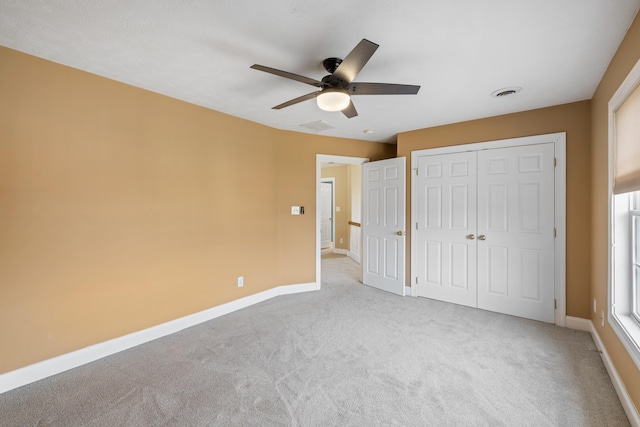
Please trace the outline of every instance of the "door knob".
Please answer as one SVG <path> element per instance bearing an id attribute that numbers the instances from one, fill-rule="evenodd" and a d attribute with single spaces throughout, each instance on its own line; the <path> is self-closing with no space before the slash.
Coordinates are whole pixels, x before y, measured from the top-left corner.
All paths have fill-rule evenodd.
<path id="1" fill-rule="evenodd" d="M 486 236 L 485 235 L 481 235 L 477 237 L 479 238 L 478 239 L 483 241 L 486 240 Z"/>
<path id="2" fill-rule="evenodd" d="M 403 236 L 404 234 L 404 232 L 402 231 L 398 231 L 396 234 L 399 236 Z"/>
<path id="3" fill-rule="evenodd" d="M 475 239 L 475 235 L 474 234 L 470 234 L 465 237 L 470 240 L 474 240 Z"/>

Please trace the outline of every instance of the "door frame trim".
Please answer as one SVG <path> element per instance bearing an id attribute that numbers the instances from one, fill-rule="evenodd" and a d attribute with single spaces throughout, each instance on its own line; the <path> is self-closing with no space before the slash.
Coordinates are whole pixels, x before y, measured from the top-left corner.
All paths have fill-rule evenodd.
<path id="1" fill-rule="evenodd" d="M 336 155 L 316 154 L 316 237 L 316 286 L 318 290 L 321 289 L 321 239 L 320 216 L 321 197 L 320 194 L 321 172 L 323 162 L 330 162 L 346 164 L 362 164 L 368 162 L 369 158 L 352 157 Z"/>
<path id="2" fill-rule="evenodd" d="M 554 143 L 554 152 L 556 160 L 555 177 L 555 226 L 557 234 L 555 241 L 555 280 L 554 293 L 556 301 L 555 324 L 564 327 L 566 323 L 566 132 L 555 133 L 540 135 L 505 139 L 420 150 L 411 151 L 411 214 L 410 227 L 412 231 L 417 221 L 417 191 L 416 174 L 418 158 L 427 155 L 449 154 L 470 151 L 478 151 L 490 149 L 542 144 L 547 143 Z M 410 236 L 411 258 L 411 270 L 410 274 L 411 286 L 411 296 L 417 297 L 417 289 L 414 283 L 417 276 L 416 260 L 417 248 L 417 242 L 412 232 Z"/>

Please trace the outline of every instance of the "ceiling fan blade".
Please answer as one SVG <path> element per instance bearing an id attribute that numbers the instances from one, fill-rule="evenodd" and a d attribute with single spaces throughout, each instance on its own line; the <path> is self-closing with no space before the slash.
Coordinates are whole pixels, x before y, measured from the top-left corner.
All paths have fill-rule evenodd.
<path id="1" fill-rule="evenodd" d="M 349 105 L 341 112 L 348 118 L 352 118 L 358 115 L 358 114 L 352 101 L 350 101 Z"/>
<path id="2" fill-rule="evenodd" d="M 256 64 L 253 64 L 250 68 L 265 72 L 290 79 L 321 88 L 325 86 L 323 82 L 310 78 L 296 74 Z"/>
<path id="3" fill-rule="evenodd" d="M 420 86 L 412 85 L 377 83 L 372 83 L 356 82 L 349 85 L 348 89 L 351 95 L 400 95 L 405 94 L 409 95 L 418 93 Z"/>
<path id="4" fill-rule="evenodd" d="M 363 39 L 344 59 L 332 75 L 348 83 L 351 83 L 364 66 L 369 60 L 379 46 L 369 40 Z"/>
<path id="5" fill-rule="evenodd" d="M 272 109 L 281 109 L 301 102 L 318 97 L 316 96 L 322 92 L 323 91 L 316 91 L 296 98 L 283 103 L 276 106 L 272 107 Z"/>

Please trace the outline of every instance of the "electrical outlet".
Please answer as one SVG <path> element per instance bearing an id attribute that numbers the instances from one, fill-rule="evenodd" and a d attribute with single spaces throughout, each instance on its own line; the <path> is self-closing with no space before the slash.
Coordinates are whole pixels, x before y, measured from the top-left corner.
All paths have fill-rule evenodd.
<path id="1" fill-rule="evenodd" d="M 601 311 L 600 320 L 601 326 L 603 327 L 605 326 L 604 311 Z"/>
<path id="2" fill-rule="evenodd" d="M 593 312 L 596 313 L 597 313 L 597 303 L 595 298 L 593 298 Z"/>
<path id="3" fill-rule="evenodd" d="M 340 244 L 343 244 L 343 238 L 340 238 Z"/>
<path id="4" fill-rule="evenodd" d="M 244 283 L 244 277 L 242 276 L 238 276 L 237 282 L 237 286 L 239 287 L 243 287 Z"/>

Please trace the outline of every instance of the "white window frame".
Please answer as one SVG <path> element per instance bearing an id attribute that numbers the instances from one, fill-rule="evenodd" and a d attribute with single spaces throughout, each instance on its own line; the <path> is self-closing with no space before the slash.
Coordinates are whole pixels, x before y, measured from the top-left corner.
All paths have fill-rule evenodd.
<path id="1" fill-rule="evenodd" d="M 632 315 L 640 325 L 640 191 L 636 191 L 632 197 L 636 200 L 631 200 L 629 216 L 629 224 L 631 236 L 631 264 L 632 296 Z"/>
<path id="2" fill-rule="evenodd" d="M 634 283 L 632 272 L 631 220 L 630 209 L 630 193 L 616 196 L 613 191 L 614 187 L 615 141 L 616 141 L 615 116 L 616 112 L 640 84 L 640 62 L 639 60 L 611 99 L 608 106 L 609 118 L 608 127 L 609 131 L 608 146 L 609 151 L 608 168 L 609 175 L 608 192 L 608 290 L 608 322 L 612 329 L 616 333 L 627 350 L 638 368 L 640 368 L 640 322 L 633 313 L 635 304 Z"/>

